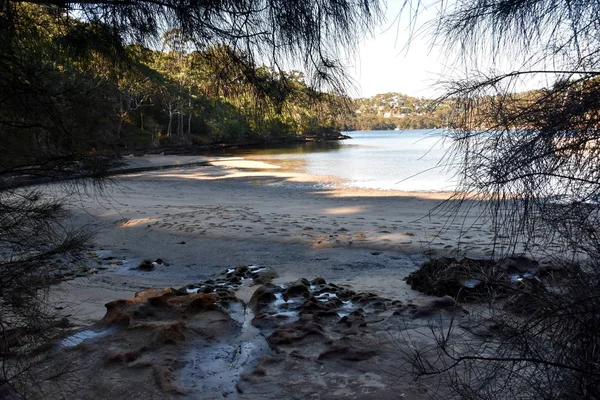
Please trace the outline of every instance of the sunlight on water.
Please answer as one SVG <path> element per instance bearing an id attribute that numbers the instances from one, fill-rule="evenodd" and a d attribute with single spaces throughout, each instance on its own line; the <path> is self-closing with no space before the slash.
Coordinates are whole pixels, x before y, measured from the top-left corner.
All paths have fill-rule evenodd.
<path id="1" fill-rule="evenodd" d="M 353 139 L 336 142 L 310 143 L 281 148 L 250 151 L 246 154 L 281 165 L 291 166 L 297 170 L 319 176 L 330 176 L 343 179 L 350 186 L 373 189 L 412 191 L 452 191 L 457 183 L 453 178 L 454 172 L 447 166 L 441 165 L 448 160 L 444 158 L 449 147 L 449 143 L 443 143 L 441 130 L 408 130 L 404 131 L 366 131 L 346 132 Z"/>
<path id="2" fill-rule="evenodd" d="M 115 332 L 117 328 L 108 328 L 104 329 L 86 329 L 80 330 L 67 337 L 59 342 L 59 345 L 63 347 L 71 347 L 76 346 L 80 344 L 84 341 L 89 339 L 93 339 L 105 336 Z"/>

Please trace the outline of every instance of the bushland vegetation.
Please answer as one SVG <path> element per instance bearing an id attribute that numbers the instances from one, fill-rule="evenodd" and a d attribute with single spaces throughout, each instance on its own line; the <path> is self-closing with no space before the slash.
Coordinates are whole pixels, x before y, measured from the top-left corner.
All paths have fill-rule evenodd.
<path id="1" fill-rule="evenodd" d="M 537 245 L 537 257 L 547 257 L 557 274 L 550 279 L 535 268 L 530 276 L 521 276 L 514 281 L 498 275 L 498 267 L 465 267 L 473 262 L 452 260 L 440 268 L 428 269 L 431 279 L 474 279 L 469 286 L 480 285 L 482 292 L 469 322 L 463 327 L 477 334 L 469 339 L 459 333 L 458 324 L 451 324 L 435 334 L 437 346 L 410 351 L 408 356 L 413 373 L 420 377 L 437 375 L 450 384 L 457 398 L 497 399 L 502 398 L 567 398 L 594 399 L 600 397 L 600 322 L 597 311 L 600 306 L 599 229 L 600 192 L 599 146 L 599 74 L 598 4 L 588 1 L 476 1 L 456 1 L 442 9 L 432 26 L 436 40 L 450 52 L 458 50 L 469 69 L 468 77 L 447 83 L 447 97 L 455 102 L 451 120 L 454 127 L 448 134 L 455 147 L 447 161 L 458 166 L 460 183 L 457 193 L 444 210 L 455 216 L 472 205 L 471 198 L 484 199 L 486 207 L 483 216 L 493 225 L 497 244 L 504 244 L 510 252 L 528 252 Z M 540 79 L 547 84 L 545 89 L 515 95 L 516 89 L 533 78 Z M 453 294 L 457 297 L 469 287 L 458 287 Z M 515 61 L 505 69 L 509 59 Z"/>
<path id="2" fill-rule="evenodd" d="M 346 130 L 378 130 L 405 129 L 424 129 L 447 128 L 451 122 L 449 118 L 453 107 L 453 99 L 447 99 L 440 100 L 434 99 L 416 98 L 398 93 L 387 93 L 376 95 L 370 98 L 355 99 L 353 103 L 353 113 L 346 117 Z"/>
<path id="3" fill-rule="evenodd" d="M 138 1 L 134 2 L 98 1 L 71 2 L 48 0 L 0 0 L 0 140 L 3 152 L 0 165 L 0 398 L 9 393 L 26 395 L 38 376 L 29 373 L 40 361 L 46 347 L 62 335 L 70 323 L 46 301 L 52 279 L 51 266 L 60 263 L 69 265 L 85 259 L 83 249 L 92 235 L 88 231 L 69 227 L 66 205 L 69 196 L 60 197 L 30 183 L 62 181 L 71 197 L 97 194 L 117 156 L 138 146 L 169 144 L 199 144 L 225 141 L 244 142 L 300 135 L 326 135 L 338 126 L 338 107 L 344 107 L 343 87 L 346 79 L 337 60 L 342 52 L 352 49 L 361 35 L 379 19 L 379 3 L 371 1 L 247 1 L 225 2 Z M 293 72 L 292 65 L 301 65 L 304 74 Z"/>

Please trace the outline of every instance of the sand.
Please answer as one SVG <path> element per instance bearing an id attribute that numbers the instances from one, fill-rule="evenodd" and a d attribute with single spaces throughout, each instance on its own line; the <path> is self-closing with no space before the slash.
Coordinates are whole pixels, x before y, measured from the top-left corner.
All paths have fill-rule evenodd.
<path id="1" fill-rule="evenodd" d="M 311 398 L 327 399 L 370 398 L 431 398 L 427 385 L 414 385 L 412 378 L 398 376 L 398 346 L 403 346 L 408 331 L 430 346 L 421 330 L 428 331 L 431 320 L 411 318 L 412 309 L 433 299 L 410 289 L 403 279 L 429 257 L 465 255 L 484 258 L 501 249 L 493 246 L 493 233 L 476 211 L 482 204 L 472 201 L 469 215 L 451 215 L 441 211 L 451 193 L 411 193 L 353 188 L 331 177 L 310 176 L 285 165 L 276 165 L 268 160 L 225 157 L 146 156 L 125 158 L 131 168 L 162 168 L 116 175 L 102 193 L 83 197 L 59 185 L 48 190 L 70 199 L 73 226 L 87 226 L 98 233 L 88 251 L 89 261 L 98 273 L 64 282 L 51 293 L 55 306 L 64 309 L 76 332 L 72 339 L 82 337 L 83 342 L 66 351 L 58 351 L 53 366 L 74 365 L 71 384 L 80 388 L 80 398 L 174 398 L 180 396 L 199 399 L 228 398 L 248 399 Z M 267 345 L 265 329 L 254 327 L 254 314 L 244 311 L 243 322 L 232 327 L 233 307 L 225 315 L 205 313 L 175 323 L 187 327 L 181 337 L 177 334 L 173 342 L 144 344 L 153 328 L 173 330 L 173 321 L 160 317 L 165 309 L 143 310 L 138 317 L 158 320 L 145 323 L 145 329 L 110 329 L 98 322 L 106 313 L 105 304 L 116 299 L 129 299 L 143 289 L 201 287 L 234 267 L 251 265 L 278 273 L 271 290 L 282 290 L 298 279 L 322 277 L 341 291 L 350 289 L 373 301 L 387 304 L 381 313 L 366 306 L 364 319 L 346 326 L 334 318 L 319 323 L 327 333 L 289 344 Z M 235 296 L 247 303 L 257 287 L 242 283 Z M 145 260 L 163 260 L 150 271 L 141 271 L 135 267 Z M 114 363 L 114 353 L 127 360 L 133 350 L 141 359 Z M 301 317 L 298 329 L 313 329 Z"/>
<path id="2" fill-rule="evenodd" d="M 276 268 L 283 282 L 302 277 L 311 279 L 320 276 L 334 282 L 350 283 L 358 290 L 373 291 L 381 295 L 404 299 L 420 297 L 402 281 L 427 256 L 466 254 L 473 256 L 487 256 L 494 250 L 491 231 L 473 215 L 449 219 L 445 214 L 435 211 L 450 193 L 411 193 L 351 188 L 336 180 L 299 173 L 263 161 L 229 157 L 146 156 L 125 158 L 132 167 L 148 167 L 176 165 L 180 167 L 115 176 L 104 193 L 89 197 L 72 196 L 73 224 L 89 225 L 98 232 L 90 252 L 103 269 L 96 275 L 67 282 L 59 290 L 60 306 L 71 307 L 71 319 L 82 325 L 93 323 L 104 315 L 104 303 L 146 288 L 180 287 L 200 280 L 209 279 L 224 269 L 240 265 L 267 265 Z M 169 264 L 148 272 L 131 270 L 143 260 L 161 258 Z M 110 257 L 123 260 L 114 265 Z M 198 166 L 203 161 L 211 165 Z"/>

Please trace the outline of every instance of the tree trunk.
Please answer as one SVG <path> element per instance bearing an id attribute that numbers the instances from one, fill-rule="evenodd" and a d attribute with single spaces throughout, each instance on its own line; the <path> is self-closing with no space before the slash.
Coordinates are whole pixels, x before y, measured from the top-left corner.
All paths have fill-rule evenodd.
<path id="1" fill-rule="evenodd" d="M 191 108 L 192 102 L 191 103 L 192 97 L 192 91 L 191 84 L 188 90 L 188 108 L 189 112 L 188 123 L 188 128 L 187 133 L 189 137 L 191 133 L 191 126 L 192 110 L 192 106 Z"/>
<path id="2" fill-rule="evenodd" d="M 122 94 L 119 94 L 119 122 L 117 128 L 117 139 L 120 139 L 123 122 L 124 119 L 126 114 L 123 105 L 123 98 Z"/>
<path id="3" fill-rule="evenodd" d="M 121 138 L 121 134 L 123 122 L 124 120 L 124 116 L 122 116 L 119 118 L 119 122 L 117 128 L 117 139 L 119 139 Z"/>
<path id="4" fill-rule="evenodd" d="M 167 137 L 170 137 L 171 135 L 172 124 L 173 114 L 170 109 L 169 111 L 169 119 L 167 133 Z"/>

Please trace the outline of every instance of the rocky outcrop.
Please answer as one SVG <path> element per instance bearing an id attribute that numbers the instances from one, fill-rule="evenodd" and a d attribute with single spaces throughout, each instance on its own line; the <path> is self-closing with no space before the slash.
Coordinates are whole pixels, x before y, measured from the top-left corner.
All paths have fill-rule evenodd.
<path id="1" fill-rule="evenodd" d="M 423 305 L 417 306 L 411 311 L 411 316 L 414 318 L 426 318 L 438 316 L 445 314 L 449 316 L 458 317 L 468 314 L 469 313 L 450 296 L 446 296 L 431 300 Z"/>
<path id="2" fill-rule="evenodd" d="M 449 258 L 443 257 L 438 259 L 434 259 L 424 263 L 417 271 L 411 273 L 406 280 L 413 290 L 417 290 L 429 295 L 441 297 L 446 295 L 463 300 L 468 300 L 482 296 L 488 288 L 489 282 L 493 281 L 494 263 L 488 260 L 478 260 L 465 258 L 460 261 L 454 258 Z"/>
<path id="3" fill-rule="evenodd" d="M 301 279 L 280 286 L 269 283 L 276 274 L 271 267 L 241 266 L 223 271 L 217 278 L 188 285 L 182 288 L 149 289 L 138 292 L 133 298 L 106 303 L 107 313 L 98 325 L 80 333 L 80 338 L 63 341 L 60 363 L 86 366 L 77 372 L 78 379 L 86 383 L 78 395 L 82 398 L 190 398 L 199 399 L 230 398 L 250 399 L 307 398 L 329 398 L 333 399 L 389 397 L 401 392 L 418 399 L 421 393 L 412 389 L 412 384 L 381 372 L 386 368 L 394 369 L 398 363 L 397 342 L 403 333 L 418 326 L 417 318 L 428 318 L 437 322 L 437 313 L 459 316 L 462 308 L 451 299 L 442 298 L 421 306 L 411 306 L 368 292 L 357 292 L 347 285 L 340 285 L 318 278 L 311 280 Z M 236 296 L 237 290 L 260 282 L 247 305 Z"/>
<path id="4" fill-rule="evenodd" d="M 110 302 L 105 305 L 107 312 L 101 322 L 103 324 L 122 324 L 130 326 L 134 326 L 138 321 L 165 320 L 181 319 L 186 316 L 215 308 L 215 304 L 218 298 L 217 293 L 196 293 L 190 294 L 170 288 L 160 290 L 149 289 L 136 293 L 133 299 L 123 299 Z"/>
<path id="5" fill-rule="evenodd" d="M 188 285 L 181 289 L 189 293 L 219 293 L 221 297 L 225 293 L 232 293 L 244 284 L 251 286 L 259 284 L 268 284 L 272 280 L 278 276 L 276 271 L 272 267 L 266 266 L 258 266 L 252 265 L 250 266 L 239 266 L 235 268 L 230 268 L 224 271 L 215 279 Z"/>
<path id="6" fill-rule="evenodd" d="M 544 285 L 544 282 L 554 282 L 562 277 L 578 273 L 577 268 L 567 265 L 557 265 L 548 260 L 544 260 L 540 262 L 524 257 L 509 257 L 498 260 L 464 258 L 460 260 L 442 257 L 425 262 L 417 271 L 413 272 L 406 278 L 406 282 L 414 289 L 426 294 L 440 297 L 449 296 L 462 302 L 469 302 L 478 301 L 491 296 L 505 298 L 533 285 L 537 288 Z"/>

